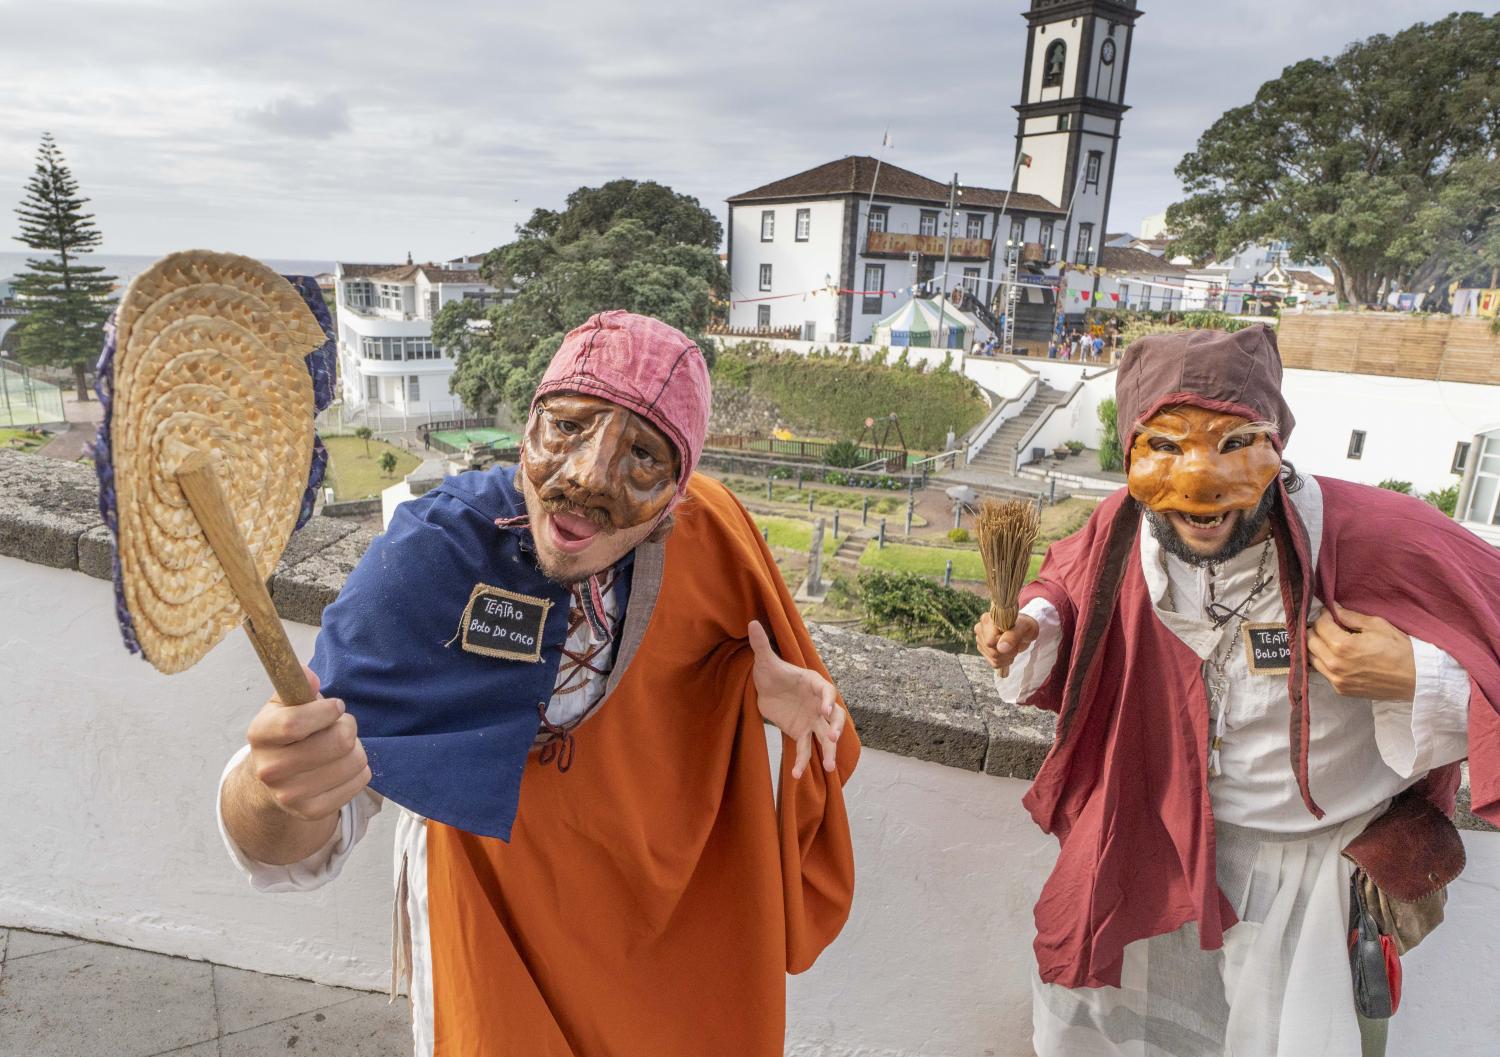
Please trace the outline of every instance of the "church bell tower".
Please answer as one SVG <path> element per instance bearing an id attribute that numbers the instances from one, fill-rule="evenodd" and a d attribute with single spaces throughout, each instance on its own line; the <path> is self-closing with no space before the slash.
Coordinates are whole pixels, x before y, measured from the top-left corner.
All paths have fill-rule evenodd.
<path id="1" fill-rule="evenodd" d="M 1020 161 L 1016 190 L 1041 196 L 1069 211 L 1067 224 L 1054 230 L 1048 258 L 1082 264 L 1095 264 L 1104 239 L 1122 119 L 1127 108 L 1124 98 L 1134 24 L 1141 14 L 1136 0 L 1031 0 L 1027 13 L 1028 41 L 1018 115 L 1017 150 Z"/>

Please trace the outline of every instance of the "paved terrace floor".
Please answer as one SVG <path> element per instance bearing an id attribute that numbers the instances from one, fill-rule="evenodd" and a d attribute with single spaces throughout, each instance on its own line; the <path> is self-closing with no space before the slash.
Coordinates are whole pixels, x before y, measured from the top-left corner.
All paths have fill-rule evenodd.
<path id="1" fill-rule="evenodd" d="M 263 1057 L 268 1054 L 316 1054 L 320 1057 L 410 1057 L 412 1046 L 406 999 L 389 1004 L 385 995 L 332 987 L 63 936 L 0 927 L 0 1057 Z"/>

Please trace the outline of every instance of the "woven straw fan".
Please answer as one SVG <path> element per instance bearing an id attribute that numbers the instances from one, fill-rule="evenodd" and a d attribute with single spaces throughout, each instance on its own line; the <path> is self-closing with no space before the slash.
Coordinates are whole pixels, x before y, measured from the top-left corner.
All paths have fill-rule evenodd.
<path id="1" fill-rule="evenodd" d="M 314 697 L 265 587 L 297 522 L 314 444 L 315 393 L 305 357 L 324 343 L 325 333 L 300 294 L 284 278 L 255 260 L 224 253 L 185 251 L 164 258 L 132 281 L 117 310 L 109 435 L 117 513 L 118 582 L 140 649 L 164 674 L 183 671 L 197 662 L 234 627 L 243 624 L 283 703 L 299 705 Z"/>

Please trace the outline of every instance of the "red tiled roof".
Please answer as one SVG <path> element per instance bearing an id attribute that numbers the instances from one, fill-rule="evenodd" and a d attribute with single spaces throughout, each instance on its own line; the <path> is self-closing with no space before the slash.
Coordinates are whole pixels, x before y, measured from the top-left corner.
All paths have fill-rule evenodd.
<path id="1" fill-rule="evenodd" d="M 879 163 L 877 186 L 877 159 L 867 156 L 849 156 L 728 198 L 730 204 L 852 194 L 869 195 L 874 184 L 874 194 L 884 197 L 909 199 L 937 204 L 947 204 L 950 186 L 888 163 Z M 958 207 L 1000 207 L 1005 201 L 1005 190 L 963 185 Z M 1010 195 L 1009 206 L 1021 212 L 1064 213 L 1062 209 L 1038 195 L 1017 192 Z"/>
<path id="2" fill-rule="evenodd" d="M 1104 246 L 1099 250 L 1099 267 L 1108 271 L 1125 272 L 1143 275 L 1184 275 L 1189 269 L 1172 263 L 1164 258 L 1136 248 Z"/>

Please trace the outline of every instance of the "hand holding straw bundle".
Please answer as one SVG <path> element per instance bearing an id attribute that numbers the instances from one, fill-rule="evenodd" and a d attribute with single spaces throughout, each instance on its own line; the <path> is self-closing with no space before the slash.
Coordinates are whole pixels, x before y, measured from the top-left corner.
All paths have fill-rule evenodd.
<path id="1" fill-rule="evenodd" d="M 977 517 L 978 544 L 992 601 L 991 615 L 997 629 L 1002 633 L 1014 628 L 1019 612 L 1018 596 L 1027 574 L 1032 548 L 1039 530 L 1039 512 L 1031 501 L 985 499 Z"/>

